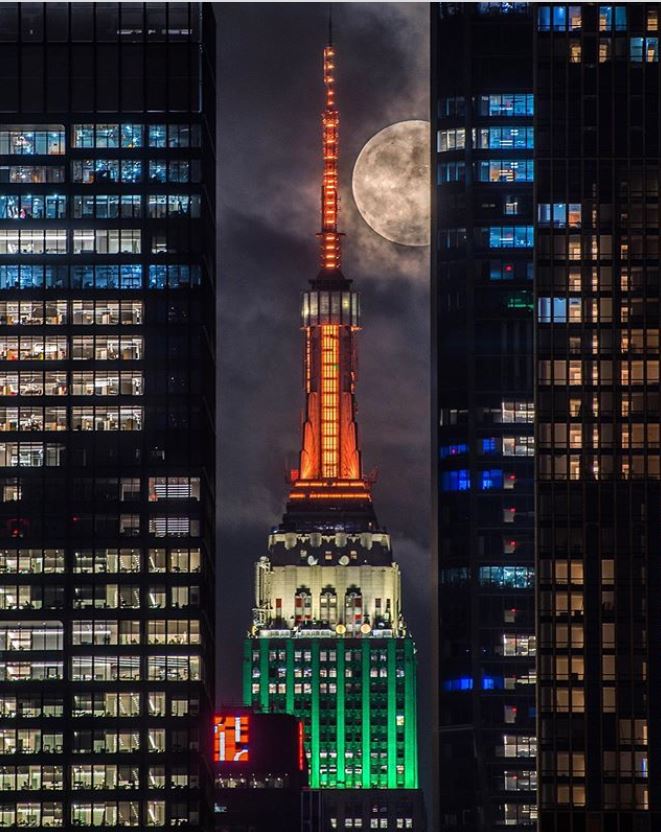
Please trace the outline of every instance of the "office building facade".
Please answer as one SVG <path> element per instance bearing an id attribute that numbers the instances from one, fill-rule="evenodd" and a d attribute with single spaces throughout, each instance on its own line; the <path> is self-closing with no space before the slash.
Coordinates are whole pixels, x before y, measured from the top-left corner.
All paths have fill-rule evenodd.
<path id="1" fill-rule="evenodd" d="M 536 762 L 533 510 L 533 216 L 534 124 L 532 12 L 526 4 L 440 4 L 432 6 L 432 158 L 434 212 L 432 258 L 433 329 L 435 378 L 433 429 L 435 477 L 437 487 L 435 558 L 437 573 L 437 665 L 433 674 L 436 722 L 434 786 L 438 791 L 438 828 L 491 832 L 499 828 L 527 829 L 536 825 Z"/>
<path id="2" fill-rule="evenodd" d="M 534 225 L 535 393 L 535 477 L 537 677 L 538 811 L 540 832 L 646 832 L 659 826 L 661 807 L 658 742 L 659 716 L 655 703 L 660 630 L 655 596 L 661 579 L 654 554 L 658 533 L 659 466 L 658 413 L 658 340 L 659 68 L 659 6 L 655 4 L 525 6 L 525 4 L 478 4 L 462 17 L 492 31 L 490 50 L 524 32 L 534 54 L 534 73 L 503 52 L 501 65 L 485 73 L 490 84 L 519 80 L 515 92 L 531 89 L 533 125 L 535 201 L 527 221 Z M 482 581 L 471 572 L 450 572 L 456 564 L 447 558 L 453 531 L 443 531 L 443 511 L 463 493 L 464 543 L 470 542 L 471 502 L 485 482 L 459 460 L 476 446 L 447 449 L 457 429 L 446 432 L 445 394 L 453 385 L 451 368 L 443 365 L 459 342 L 439 326 L 439 583 L 441 714 L 447 716 L 460 696 L 475 698 L 476 674 L 459 677 L 458 691 L 443 689 L 453 665 L 451 649 L 466 647 L 452 637 L 463 621 L 444 588 L 447 582 L 471 582 L 466 604 L 482 610 Z M 436 266 L 438 323 L 452 301 L 450 269 L 445 266 L 448 217 L 468 191 L 476 192 L 480 131 L 466 133 L 465 169 L 450 167 L 459 153 L 456 132 L 443 138 L 443 130 L 456 128 L 442 96 L 450 69 L 444 53 L 451 48 L 451 30 L 462 15 L 458 7 L 443 5 L 436 10 L 437 44 L 442 44 L 435 77 L 440 100 Z M 440 733 L 438 746 L 442 822 L 453 797 L 444 793 L 444 760 L 454 758 L 456 738 L 485 719 L 466 709 L 464 728 Z M 468 297 L 462 332 L 469 332 L 475 309 L 488 295 Z M 502 822 L 497 815 L 476 825 L 469 806 L 465 827 L 491 829 Z M 480 402 L 476 398 L 456 420 L 480 421 Z M 489 330 L 483 327 L 474 346 L 464 342 L 466 355 L 476 355 Z M 487 373 L 478 372 L 475 386 L 491 383 Z M 484 647 L 479 641 L 464 651 L 464 658 Z M 474 759 L 489 760 L 478 743 Z M 531 350 L 521 348 L 520 358 L 530 361 Z M 472 66 L 471 83 L 482 74 Z M 471 290 L 459 289 L 460 302 Z M 506 568 L 515 565 L 507 551 Z"/>
<path id="3" fill-rule="evenodd" d="M 213 706 L 214 466 L 214 30 L 212 12 L 200 4 L 5 3 L 0 9 L 0 422 L 0 825 L 65 828 L 120 826 L 208 828 L 211 807 L 210 722 Z"/>
<path id="4" fill-rule="evenodd" d="M 540 774 L 540 829 L 544 832 L 649 832 L 661 824 L 661 716 L 657 695 L 661 631 L 657 596 L 661 581 L 658 560 L 660 476 L 659 437 L 659 239 L 659 4 L 593 5 L 536 7 L 536 180 L 538 220 L 536 254 L 537 336 L 537 513 Z"/>

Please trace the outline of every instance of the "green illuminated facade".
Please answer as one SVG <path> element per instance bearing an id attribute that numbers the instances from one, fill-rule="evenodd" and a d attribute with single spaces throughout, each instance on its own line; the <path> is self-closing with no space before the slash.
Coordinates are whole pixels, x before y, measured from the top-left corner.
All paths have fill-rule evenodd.
<path id="1" fill-rule="evenodd" d="M 416 717 L 416 678 L 414 642 L 410 636 L 381 638 L 272 638 L 268 637 L 246 639 L 244 661 L 244 700 L 262 710 L 294 713 L 306 721 L 306 746 L 310 763 L 310 787 L 315 788 L 414 789 L 418 787 Z"/>

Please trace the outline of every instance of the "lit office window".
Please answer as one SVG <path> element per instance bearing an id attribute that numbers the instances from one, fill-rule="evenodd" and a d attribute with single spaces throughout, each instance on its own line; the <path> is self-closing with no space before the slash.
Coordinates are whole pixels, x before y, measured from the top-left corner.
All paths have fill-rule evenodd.
<path id="1" fill-rule="evenodd" d="M 0 129 L 0 155 L 61 155 L 65 153 L 65 144 L 64 127 L 59 125 L 50 127 L 38 128 L 29 126 L 21 127 L 12 127 Z"/>

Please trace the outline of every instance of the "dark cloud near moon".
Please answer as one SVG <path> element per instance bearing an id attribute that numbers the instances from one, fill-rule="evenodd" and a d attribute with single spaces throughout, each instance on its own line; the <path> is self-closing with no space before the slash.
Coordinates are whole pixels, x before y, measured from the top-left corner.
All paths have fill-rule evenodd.
<path id="1" fill-rule="evenodd" d="M 280 520 L 286 496 L 285 470 L 295 463 L 303 398 L 299 295 L 317 271 L 320 173 L 321 53 L 328 33 L 326 4 L 216 3 L 219 38 L 219 354 L 218 567 L 219 694 L 225 702 L 241 700 L 242 642 L 252 616 L 254 561 L 264 553 L 268 531 Z M 337 91 L 341 117 L 341 225 L 344 237 L 344 270 L 362 292 L 363 328 L 359 345 L 358 416 L 366 470 L 379 468 L 375 499 L 379 520 L 390 530 L 404 577 L 404 611 L 420 649 L 421 711 L 428 711 L 429 619 L 429 324 L 428 249 L 397 246 L 376 235 L 359 216 L 351 195 L 351 170 L 361 148 L 377 131 L 396 121 L 428 118 L 428 5 L 420 3 L 335 4 L 334 38 L 337 49 Z M 423 782 L 429 771 L 429 724 L 426 714 L 421 729 Z"/>

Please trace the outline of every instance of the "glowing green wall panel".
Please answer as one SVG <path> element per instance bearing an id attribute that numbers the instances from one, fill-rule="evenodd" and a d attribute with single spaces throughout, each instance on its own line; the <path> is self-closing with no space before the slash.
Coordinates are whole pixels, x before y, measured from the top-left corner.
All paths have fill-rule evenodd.
<path id="1" fill-rule="evenodd" d="M 416 664 L 414 643 L 410 637 L 386 639 L 375 638 L 337 639 L 304 638 L 292 639 L 253 638 L 246 641 L 244 659 L 244 703 L 259 709 L 293 713 L 304 719 L 311 788 L 364 788 L 413 789 L 418 787 L 416 706 Z M 397 772 L 397 760 L 403 760 L 404 771 Z"/>

